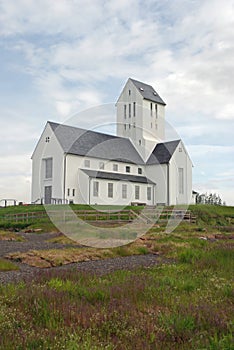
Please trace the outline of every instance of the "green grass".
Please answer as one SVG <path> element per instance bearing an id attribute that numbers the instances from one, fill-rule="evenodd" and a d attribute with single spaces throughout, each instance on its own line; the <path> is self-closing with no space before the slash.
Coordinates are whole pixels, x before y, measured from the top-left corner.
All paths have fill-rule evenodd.
<path id="1" fill-rule="evenodd" d="M 151 268 L 143 268 L 131 272 L 122 270 L 100 276 L 75 270 L 41 273 L 33 282 L 23 282 L 19 284 L 0 285 L 0 349 L 29 349 L 72 350 L 77 349 L 149 350 L 153 349 L 184 350 L 233 350 L 234 292 L 233 277 L 234 265 L 233 240 L 223 238 L 213 241 L 198 239 L 201 234 L 196 225 L 182 224 L 175 232 L 169 235 L 151 232 L 149 241 L 144 240 L 144 244 L 152 244 L 168 256 L 173 257 L 173 262 L 161 264 Z M 119 256 L 126 256 L 128 252 L 126 247 L 115 248 Z M 138 246 L 138 251 L 142 254 L 147 254 L 147 246 Z"/>
<path id="2" fill-rule="evenodd" d="M 57 231 L 56 227 L 52 223 L 49 218 L 37 219 L 29 219 L 29 222 L 21 222 L 15 223 L 13 219 L 5 221 L 3 216 L 11 214 L 11 215 L 19 213 L 36 212 L 40 211 L 45 212 L 45 209 L 43 205 L 29 205 L 27 206 L 15 206 L 3 208 L 0 208 L 0 228 L 5 229 L 12 228 L 16 230 L 21 230 L 27 228 L 35 228 L 39 227 L 43 229 L 43 232 Z M 234 226 L 234 207 L 222 206 L 200 205 L 192 205 L 188 207 L 197 218 L 197 224 L 202 228 L 208 226 L 215 226 L 224 227 L 228 225 Z M 92 210 L 95 208 L 87 205 L 77 205 L 75 204 L 70 206 L 72 210 Z M 122 207 L 116 206 L 97 206 L 96 209 L 100 210 L 104 210 L 109 209 L 118 211 Z M 142 207 L 129 206 L 124 209 L 131 209 L 137 212 L 142 210 Z M 67 208 L 67 206 L 56 205 L 51 207 L 51 209 L 56 210 L 60 210 L 64 207 Z M 94 215 L 93 220 L 97 217 Z"/>
<path id="3" fill-rule="evenodd" d="M 232 206 L 225 206 L 205 205 L 193 205 L 189 206 L 189 208 L 192 212 L 198 219 L 198 223 L 209 225 L 218 225 L 223 226 L 227 225 L 232 224 L 234 225 L 234 207 Z"/>
<path id="4" fill-rule="evenodd" d="M 17 270 L 19 269 L 17 265 L 16 265 L 10 261 L 0 258 L 0 271 L 8 271 Z"/>

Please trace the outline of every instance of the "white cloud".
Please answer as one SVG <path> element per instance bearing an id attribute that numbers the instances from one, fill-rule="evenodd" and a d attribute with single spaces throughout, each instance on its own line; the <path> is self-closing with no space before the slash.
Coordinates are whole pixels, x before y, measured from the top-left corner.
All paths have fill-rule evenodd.
<path id="1" fill-rule="evenodd" d="M 234 5 L 232 0 L 203 0 L 187 1 L 181 0 L 160 2 L 152 0 L 145 2 L 138 0 L 120 1 L 84 0 L 41 0 L 37 2 L 30 0 L 0 1 L 0 35 L 3 58 L 6 62 L 10 73 L 19 73 L 23 76 L 30 76 L 30 82 L 38 93 L 41 103 L 30 102 L 32 97 L 20 95 L 21 104 L 3 105 L 1 115 L 6 116 L 0 134 L 2 154 L 13 154 L 15 148 L 18 154 L 25 156 L 26 152 L 31 153 L 33 145 L 41 130 L 40 129 L 47 119 L 65 120 L 68 116 L 90 107 L 112 101 L 118 94 L 118 90 L 129 76 L 152 84 L 168 105 L 166 110 L 169 120 L 177 125 L 177 131 L 193 146 L 189 147 L 192 158 L 200 169 L 198 173 L 205 172 L 203 184 L 210 176 L 206 170 L 215 164 L 215 174 L 221 173 L 220 164 L 229 170 L 233 152 L 233 139 L 232 135 L 234 116 L 233 92 L 234 88 L 234 30 Z M 109 118 L 98 115 L 90 121 L 85 120 L 86 125 L 104 123 Z M 16 101 L 18 92 L 12 79 L 12 101 Z M 43 104 L 47 112 L 38 113 Z M 8 82 L 2 79 L 3 91 Z"/>

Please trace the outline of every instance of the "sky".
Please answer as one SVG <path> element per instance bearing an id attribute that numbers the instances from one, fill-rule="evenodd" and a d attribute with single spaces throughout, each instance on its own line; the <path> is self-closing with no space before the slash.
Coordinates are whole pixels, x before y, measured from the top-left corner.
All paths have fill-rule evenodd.
<path id="1" fill-rule="evenodd" d="M 234 205 L 234 14 L 234 0 L 228 0 L 133 0 L 0 0 L 0 173 L 0 198 L 14 198 L 20 201 L 30 202 L 31 190 L 31 155 L 45 125 L 48 120 L 64 123 L 73 115 L 78 115 L 79 127 L 86 128 L 100 124 L 98 117 L 82 118 L 82 111 L 99 105 L 115 103 L 124 85 L 129 77 L 152 85 L 166 103 L 166 118 L 169 124 L 173 126 L 185 144 L 193 162 L 193 189 L 199 193 L 210 192 L 219 194 L 228 205 Z M 109 115 L 105 122 L 115 122 L 113 115 Z"/>

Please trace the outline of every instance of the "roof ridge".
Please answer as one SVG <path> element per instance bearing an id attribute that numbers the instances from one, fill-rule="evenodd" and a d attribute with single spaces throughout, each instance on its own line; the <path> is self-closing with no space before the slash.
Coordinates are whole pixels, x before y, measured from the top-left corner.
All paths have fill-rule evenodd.
<path id="1" fill-rule="evenodd" d="M 122 137 L 115 135 L 110 134 L 97 131 L 88 129 L 86 129 L 74 126 L 66 124 L 60 123 L 55 122 L 47 121 L 48 124 L 55 124 L 55 125 L 67 127 L 76 129 L 81 131 L 88 132 L 97 133 L 101 135 L 109 136 L 113 138 L 123 139 L 127 139 L 129 138 Z"/>

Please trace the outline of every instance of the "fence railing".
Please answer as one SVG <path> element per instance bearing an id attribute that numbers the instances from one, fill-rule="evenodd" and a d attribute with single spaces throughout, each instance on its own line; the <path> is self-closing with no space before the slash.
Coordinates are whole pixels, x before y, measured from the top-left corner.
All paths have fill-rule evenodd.
<path id="1" fill-rule="evenodd" d="M 61 210 L 50 211 L 50 216 L 58 218 L 64 222 L 74 220 L 76 216 L 85 221 L 94 222 L 124 222 L 130 222 L 138 218 L 144 222 L 148 221 L 158 223 L 162 223 L 166 222 L 171 219 L 178 220 L 182 220 L 191 223 L 196 223 L 196 217 L 192 215 L 191 211 L 179 210 L 175 210 L 165 209 L 161 212 L 151 209 L 148 212 L 144 210 L 144 213 L 140 214 L 139 211 L 130 210 L 126 210 L 116 211 L 108 210 L 108 211 L 84 210 L 77 210 L 73 211 Z M 0 222 L 6 222 L 16 223 L 21 222 L 25 223 L 34 222 L 43 219 L 48 219 L 49 221 L 49 216 L 46 211 L 36 211 L 36 212 L 10 213 L 0 217 Z"/>

